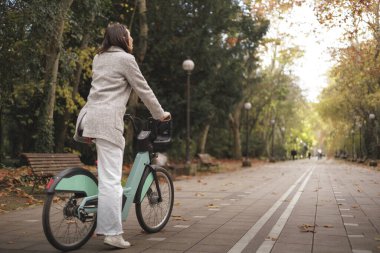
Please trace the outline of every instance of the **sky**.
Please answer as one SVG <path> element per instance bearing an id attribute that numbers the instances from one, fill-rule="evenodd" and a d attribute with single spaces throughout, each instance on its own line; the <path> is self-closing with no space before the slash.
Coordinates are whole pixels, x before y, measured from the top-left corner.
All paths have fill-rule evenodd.
<path id="1" fill-rule="evenodd" d="M 339 28 L 329 29 L 319 24 L 313 10 L 312 6 L 303 4 L 303 6 L 294 8 L 292 12 L 287 15 L 286 19 L 281 21 L 278 26 L 280 31 L 290 33 L 294 37 L 288 42 L 300 46 L 304 51 L 304 56 L 296 61 L 295 65 L 292 69 L 292 73 L 298 77 L 298 83 L 308 101 L 314 102 L 318 102 L 318 96 L 323 88 L 327 86 L 328 81 L 327 77 L 328 71 L 334 64 L 334 62 L 331 58 L 329 52 L 329 48 L 342 46 L 338 39 L 342 36 L 342 32 Z M 267 34 L 270 36 L 276 32 L 274 30 L 272 26 Z"/>

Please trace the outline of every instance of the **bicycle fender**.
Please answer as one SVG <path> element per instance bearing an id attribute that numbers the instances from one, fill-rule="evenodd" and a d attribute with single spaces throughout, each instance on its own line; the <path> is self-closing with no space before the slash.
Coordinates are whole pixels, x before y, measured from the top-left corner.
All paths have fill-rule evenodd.
<path id="1" fill-rule="evenodd" d="M 98 192 L 98 181 L 96 177 L 89 171 L 79 167 L 75 167 L 77 168 L 72 168 L 66 169 L 62 171 L 58 174 L 52 178 L 50 180 L 46 188 L 46 194 L 52 194 L 56 191 L 62 191 L 62 192 L 66 191 L 82 193 L 88 196 L 96 195 Z"/>

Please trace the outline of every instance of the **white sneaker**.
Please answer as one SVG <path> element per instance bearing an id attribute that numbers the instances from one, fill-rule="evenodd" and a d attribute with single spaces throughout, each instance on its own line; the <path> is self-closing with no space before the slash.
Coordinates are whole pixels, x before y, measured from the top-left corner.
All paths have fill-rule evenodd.
<path id="1" fill-rule="evenodd" d="M 123 235 L 106 235 L 104 240 L 104 244 L 105 244 L 119 248 L 127 248 L 131 246 L 129 242 L 124 240 L 122 236 Z"/>

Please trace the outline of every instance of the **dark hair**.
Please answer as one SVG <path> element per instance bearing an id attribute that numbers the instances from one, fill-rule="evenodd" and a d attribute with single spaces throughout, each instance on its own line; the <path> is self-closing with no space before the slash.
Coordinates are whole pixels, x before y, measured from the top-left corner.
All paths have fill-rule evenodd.
<path id="1" fill-rule="evenodd" d="M 119 23 L 111 23 L 107 26 L 101 48 L 98 51 L 99 54 L 103 53 L 108 50 L 111 46 L 116 46 L 121 48 L 125 51 L 129 53 L 131 53 L 132 49 L 128 45 L 129 40 L 127 28 L 126 26 Z"/>

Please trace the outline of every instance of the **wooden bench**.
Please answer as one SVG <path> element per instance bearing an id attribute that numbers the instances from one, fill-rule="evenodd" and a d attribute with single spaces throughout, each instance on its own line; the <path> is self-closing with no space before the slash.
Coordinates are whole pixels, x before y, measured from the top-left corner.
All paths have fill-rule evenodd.
<path id="1" fill-rule="evenodd" d="M 208 169 L 212 167 L 219 167 L 219 163 L 217 162 L 215 158 L 210 155 L 206 153 L 201 153 L 197 154 L 197 155 L 199 163 L 199 168 L 207 167 L 206 168 Z"/>
<path id="2" fill-rule="evenodd" d="M 46 184 L 51 177 L 68 168 L 79 167 L 83 167 L 84 165 L 80 160 L 79 155 L 74 154 L 70 153 L 22 153 L 20 156 L 21 163 L 27 165 L 31 170 L 31 175 L 28 176 L 28 180 L 33 181 L 33 187 L 31 192 L 33 193 L 35 186 L 44 183 Z"/>

